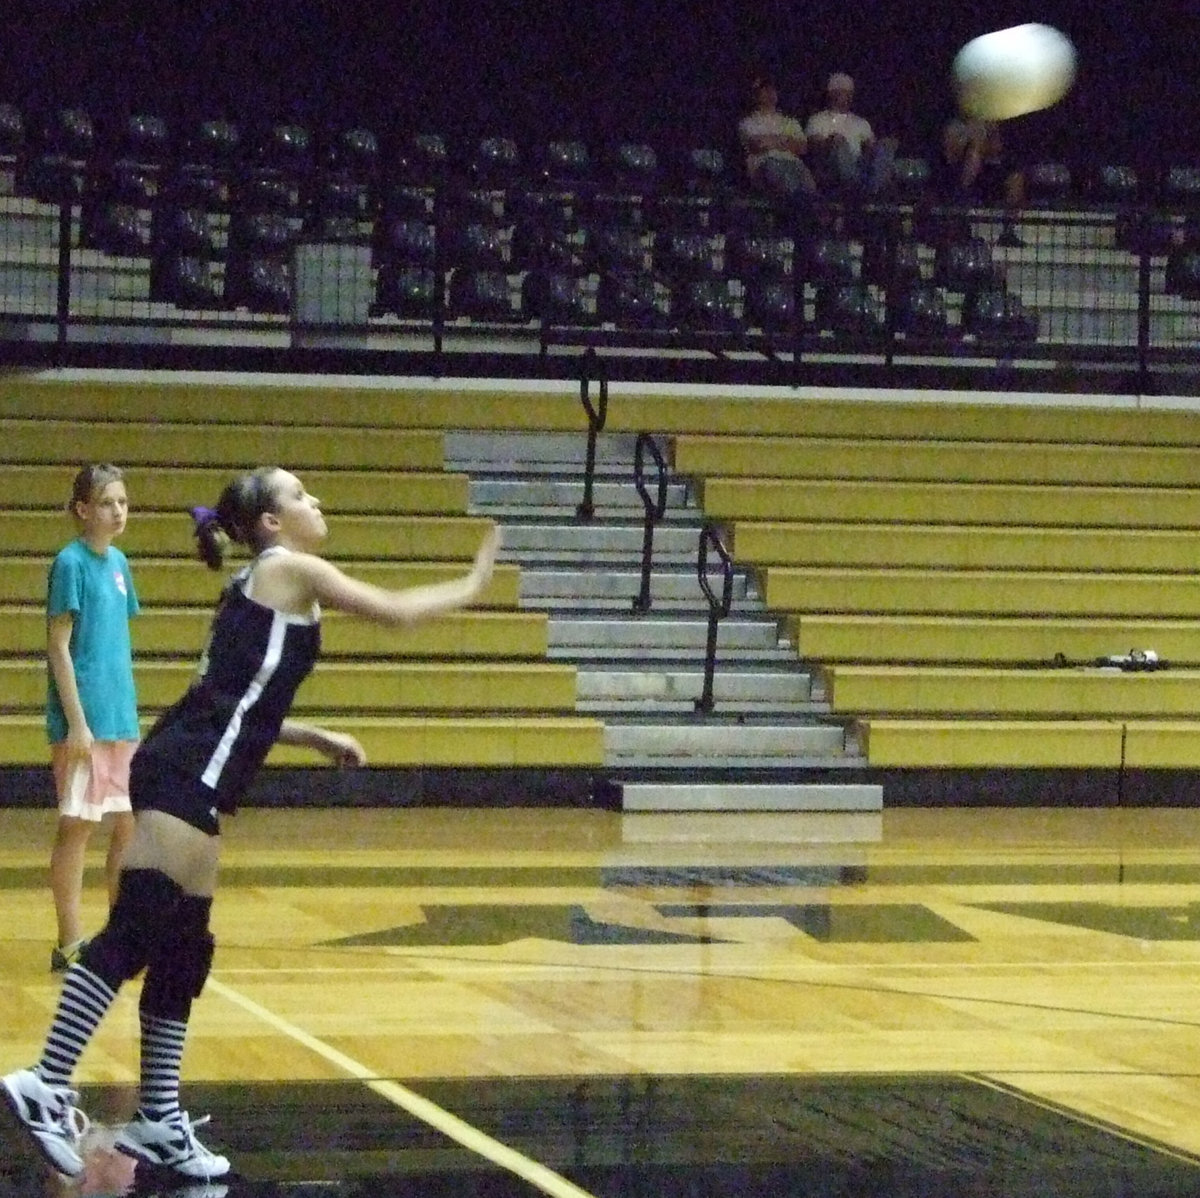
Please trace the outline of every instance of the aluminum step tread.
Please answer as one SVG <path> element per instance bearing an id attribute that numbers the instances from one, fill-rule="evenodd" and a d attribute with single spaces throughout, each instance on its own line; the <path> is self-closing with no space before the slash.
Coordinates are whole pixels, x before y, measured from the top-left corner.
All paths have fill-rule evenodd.
<path id="1" fill-rule="evenodd" d="M 883 807 L 883 787 L 873 783 L 788 782 L 770 783 L 701 783 L 627 782 L 622 784 L 622 809 L 629 811 L 878 811 Z"/>

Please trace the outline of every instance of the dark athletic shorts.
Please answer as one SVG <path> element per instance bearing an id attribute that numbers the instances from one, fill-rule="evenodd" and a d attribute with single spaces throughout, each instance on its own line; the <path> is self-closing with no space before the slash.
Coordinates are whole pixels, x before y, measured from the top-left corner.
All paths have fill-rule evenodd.
<path id="1" fill-rule="evenodd" d="M 172 815 L 209 836 L 220 836 L 220 829 L 215 792 L 198 780 L 163 768 L 161 763 L 143 753 L 135 753 L 130 770 L 130 800 L 133 811 L 156 810 Z"/>

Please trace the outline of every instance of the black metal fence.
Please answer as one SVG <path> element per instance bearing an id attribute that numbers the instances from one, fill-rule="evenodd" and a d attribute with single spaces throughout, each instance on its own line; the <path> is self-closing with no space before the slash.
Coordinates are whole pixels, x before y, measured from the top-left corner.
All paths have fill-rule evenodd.
<path id="1" fill-rule="evenodd" d="M 149 351 L 251 350 L 284 362 L 301 350 L 350 355 L 365 369 L 402 369 L 406 357 L 444 373 L 471 373 L 472 360 L 511 359 L 514 368 L 575 374 L 570 358 L 591 346 L 643 374 L 695 379 L 716 363 L 745 381 L 800 381 L 818 363 L 937 369 L 1121 370 L 1144 382 L 1156 368 L 1185 372 L 1200 365 L 1200 232 L 1184 187 L 1173 206 L 1115 194 L 1078 203 L 1062 197 L 1017 213 L 945 207 L 926 194 L 918 171 L 885 203 L 824 202 L 791 208 L 767 202 L 737 186 L 716 152 L 695 151 L 667 172 L 647 147 L 599 173 L 566 142 L 535 166 L 520 166 L 514 147 L 500 139 L 482 142 L 470 167 L 449 171 L 435 138 L 414 140 L 414 154 L 382 178 L 365 147 L 348 140 L 322 164 L 299 169 L 262 155 L 252 163 L 222 163 L 217 129 L 205 156 L 168 163 L 131 153 L 100 165 L 66 152 L 0 163 L 0 352 L 48 360 L 78 360 L 88 347 L 104 347 L 107 361 L 145 362 Z"/>

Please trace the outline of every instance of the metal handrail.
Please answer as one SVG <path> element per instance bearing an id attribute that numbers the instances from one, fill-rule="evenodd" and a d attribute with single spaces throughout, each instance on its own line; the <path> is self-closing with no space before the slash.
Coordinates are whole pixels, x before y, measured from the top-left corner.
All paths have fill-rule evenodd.
<path id="1" fill-rule="evenodd" d="M 668 470 L 665 460 L 654 439 L 649 433 L 639 433 L 635 445 L 634 472 L 635 485 L 644 507 L 644 527 L 641 569 L 641 581 L 639 593 L 633 603 L 633 611 L 641 613 L 649 611 L 651 606 L 650 587 L 654 531 L 655 526 L 663 517 L 667 507 Z M 645 465 L 645 457 L 648 452 L 655 463 L 657 482 L 657 494 L 652 496 L 648 486 Z"/>
<path id="2" fill-rule="evenodd" d="M 598 434 L 604 429 L 607 419 L 608 385 L 607 373 L 600 365 L 600 361 L 594 349 L 590 348 L 583 354 L 583 368 L 580 380 L 580 398 L 588 419 L 588 433 L 585 464 L 583 497 L 576 509 L 576 516 L 583 521 L 591 520 L 594 515 L 594 504 L 593 500 L 596 452 Z M 593 405 L 590 395 L 590 383 L 593 376 L 598 380 L 598 404 Z"/>
<path id="3" fill-rule="evenodd" d="M 713 689 L 719 621 L 729 614 L 732 606 L 733 588 L 733 562 L 721 540 L 716 525 L 708 521 L 701 530 L 699 543 L 698 570 L 699 583 L 709 605 L 703 687 L 701 697 L 695 701 L 695 710 L 709 714 L 714 708 Z M 713 591 L 708 572 L 708 555 L 710 546 L 720 559 L 722 578 L 722 592 L 719 598 Z"/>

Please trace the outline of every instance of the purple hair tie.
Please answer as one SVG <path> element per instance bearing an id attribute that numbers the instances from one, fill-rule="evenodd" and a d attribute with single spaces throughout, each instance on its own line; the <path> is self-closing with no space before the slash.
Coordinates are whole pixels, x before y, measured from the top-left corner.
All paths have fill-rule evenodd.
<path id="1" fill-rule="evenodd" d="M 197 506 L 189 509 L 194 522 L 194 535 L 196 539 L 200 558 L 211 570 L 219 570 L 222 565 L 222 554 L 221 545 L 225 539 L 225 533 L 221 528 L 219 516 L 216 510 L 205 506 Z"/>
<path id="2" fill-rule="evenodd" d="M 195 506 L 189 510 L 198 531 L 213 524 L 219 525 L 219 517 L 216 510 L 205 506 Z"/>

